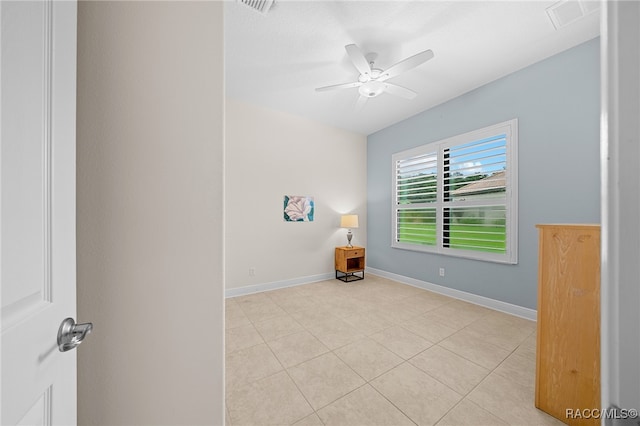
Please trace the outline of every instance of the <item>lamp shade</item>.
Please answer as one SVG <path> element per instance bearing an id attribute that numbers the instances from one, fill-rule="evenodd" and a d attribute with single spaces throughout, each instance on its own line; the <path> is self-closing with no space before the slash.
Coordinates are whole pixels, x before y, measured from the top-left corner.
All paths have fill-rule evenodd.
<path id="1" fill-rule="evenodd" d="M 358 228 L 358 215 L 342 215 L 341 218 L 340 227 L 343 228 Z"/>

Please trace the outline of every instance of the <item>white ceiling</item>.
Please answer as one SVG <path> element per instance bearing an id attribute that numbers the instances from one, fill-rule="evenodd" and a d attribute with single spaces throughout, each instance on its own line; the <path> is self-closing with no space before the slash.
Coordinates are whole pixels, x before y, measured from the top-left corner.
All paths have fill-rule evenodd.
<path id="1" fill-rule="evenodd" d="M 557 31 L 545 10 L 558 1 L 313 1 L 277 0 L 268 13 L 262 14 L 241 3 L 229 1 L 225 5 L 225 45 L 226 93 L 228 97 L 304 117 L 330 125 L 367 135 L 527 66 L 598 36 L 599 32 L 599 11 L 593 12 Z M 368 101 L 362 110 L 356 112 L 355 103 L 359 93 L 357 88 L 326 92 L 315 92 L 316 87 L 355 81 L 359 74 L 346 55 L 344 45 L 356 43 L 364 53 L 377 52 L 376 67 L 384 69 L 420 51 L 431 49 L 435 55 L 433 59 L 389 81 L 418 92 L 416 99 L 408 100 L 385 93 Z"/>

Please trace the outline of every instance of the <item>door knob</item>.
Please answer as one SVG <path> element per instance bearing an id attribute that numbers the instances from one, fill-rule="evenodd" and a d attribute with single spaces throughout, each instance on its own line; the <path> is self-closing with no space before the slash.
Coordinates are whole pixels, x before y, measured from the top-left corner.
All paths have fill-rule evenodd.
<path id="1" fill-rule="evenodd" d="M 83 341 L 87 334 L 91 333 L 93 327 L 93 323 L 76 324 L 73 318 L 66 318 L 61 324 L 58 331 L 57 340 L 59 350 L 62 352 L 68 351 L 77 347 Z"/>

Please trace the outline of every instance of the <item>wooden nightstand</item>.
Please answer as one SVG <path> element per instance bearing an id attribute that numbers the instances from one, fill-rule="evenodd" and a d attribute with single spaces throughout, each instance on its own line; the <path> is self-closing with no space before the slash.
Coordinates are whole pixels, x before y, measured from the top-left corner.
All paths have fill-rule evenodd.
<path id="1" fill-rule="evenodd" d="M 335 263 L 336 279 L 346 282 L 364 279 L 365 257 L 365 248 L 356 246 L 350 247 L 335 247 Z M 355 275 L 359 272 L 362 275 Z M 343 274 L 339 276 L 339 272 Z"/>

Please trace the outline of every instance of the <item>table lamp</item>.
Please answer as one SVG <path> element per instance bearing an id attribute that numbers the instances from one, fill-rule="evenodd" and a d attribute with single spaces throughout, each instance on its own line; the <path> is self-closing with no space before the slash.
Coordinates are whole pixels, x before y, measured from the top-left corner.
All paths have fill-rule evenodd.
<path id="1" fill-rule="evenodd" d="M 352 237 L 353 235 L 350 228 L 358 228 L 358 215 L 342 215 L 340 225 L 341 228 L 348 228 L 347 239 L 348 239 L 348 243 L 347 247 L 353 247 L 351 243 Z"/>

